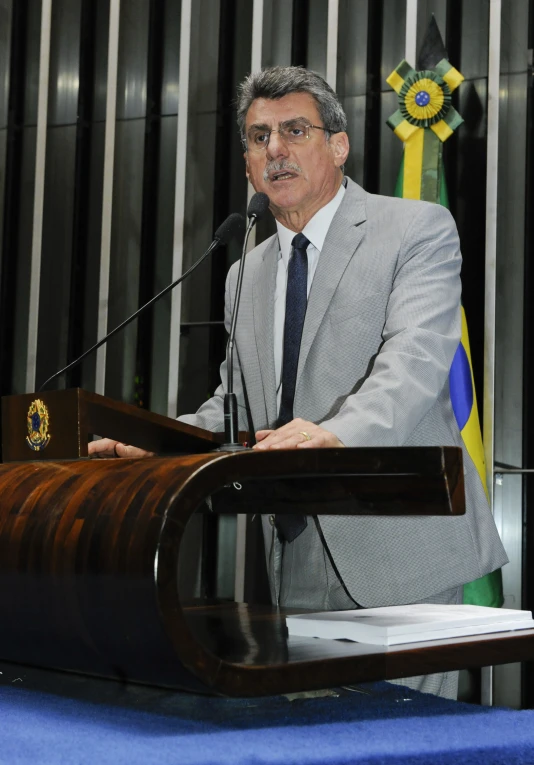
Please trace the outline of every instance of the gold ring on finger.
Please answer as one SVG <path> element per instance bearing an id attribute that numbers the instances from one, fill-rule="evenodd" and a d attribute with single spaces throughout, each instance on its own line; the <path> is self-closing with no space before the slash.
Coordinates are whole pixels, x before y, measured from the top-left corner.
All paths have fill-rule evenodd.
<path id="1" fill-rule="evenodd" d="M 306 441 L 310 441 L 311 440 L 311 436 L 305 431 L 300 431 L 299 433 L 304 436 Z"/>

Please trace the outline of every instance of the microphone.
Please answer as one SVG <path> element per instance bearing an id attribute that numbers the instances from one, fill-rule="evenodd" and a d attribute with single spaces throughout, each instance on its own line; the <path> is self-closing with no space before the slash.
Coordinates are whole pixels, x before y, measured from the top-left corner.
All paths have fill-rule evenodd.
<path id="1" fill-rule="evenodd" d="M 239 266 L 235 296 L 230 329 L 226 352 L 227 370 L 227 391 L 224 397 L 224 417 L 225 441 L 218 450 L 231 452 L 238 451 L 245 449 L 238 441 L 238 422 L 237 399 L 233 389 L 233 356 L 235 341 L 236 326 L 239 307 L 242 284 L 246 250 L 250 232 L 256 223 L 268 210 L 270 203 L 269 197 L 264 192 L 256 192 L 252 197 L 248 206 L 247 215 L 249 221 L 245 235 L 242 254 Z"/>
<path id="2" fill-rule="evenodd" d="M 245 218 L 240 214 L 232 212 L 218 228 L 210 245 L 203 255 L 184 273 L 141 307 L 134 313 L 76 359 L 50 377 L 39 387 L 38 392 L 42 391 L 46 385 L 81 362 L 85 358 L 104 344 L 113 336 L 129 324 L 143 312 L 175 287 L 194 271 L 205 259 L 212 252 L 220 246 L 225 245 L 235 236 L 240 235 L 245 228 Z"/>
<path id="3" fill-rule="evenodd" d="M 270 202 L 268 195 L 262 192 L 256 192 L 251 199 L 247 211 L 247 216 L 250 221 L 249 226 L 249 230 L 255 225 L 256 221 L 262 218 L 269 208 Z"/>

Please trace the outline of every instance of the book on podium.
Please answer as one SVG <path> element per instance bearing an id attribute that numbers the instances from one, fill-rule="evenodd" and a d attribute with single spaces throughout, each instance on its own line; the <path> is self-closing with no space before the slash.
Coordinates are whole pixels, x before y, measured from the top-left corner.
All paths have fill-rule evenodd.
<path id="1" fill-rule="evenodd" d="M 286 621 L 289 635 L 344 640 L 387 646 L 448 638 L 534 628 L 531 611 L 464 605 L 412 604 L 386 607 L 330 612 L 309 613 L 287 616 Z"/>

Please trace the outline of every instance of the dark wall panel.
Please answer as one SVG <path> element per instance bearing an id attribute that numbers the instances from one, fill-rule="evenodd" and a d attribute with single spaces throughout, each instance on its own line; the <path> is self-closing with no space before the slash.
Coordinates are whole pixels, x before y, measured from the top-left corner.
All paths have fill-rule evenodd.
<path id="1" fill-rule="evenodd" d="M 93 120 L 96 122 L 104 122 L 106 114 L 107 80 L 108 52 L 109 24 L 110 0 L 97 0 L 96 5 L 96 15 L 94 45 L 95 54 L 94 59 L 93 94 Z"/>
<path id="2" fill-rule="evenodd" d="M 339 8 L 338 61 L 337 91 L 346 112 L 351 150 L 345 169 L 346 174 L 358 183 L 363 184 L 365 157 L 365 124 L 367 108 L 369 0 L 341 0 Z"/>
<path id="3" fill-rule="evenodd" d="M 166 0 L 164 4 L 164 29 L 163 54 L 163 77 L 161 99 L 161 112 L 165 115 L 173 115 L 178 113 L 178 94 L 180 42 L 181 0 Z"/>
<path id="4" fill-rule="evenodd" d="M 10 66 L 11 44 L 12 22 L 12 0 L 0 0 L 0 129 L 6 128 L 8 123 L 8 102 L 9 98 Z"/>
<path id="5" fill-rule="evenodd" d="M 369 11 L 369 0 L 340 0 L 339 9 L 338 52 L 337 91 L 340 98 L 352 97 L 366 94 L 367 88 L 367 59 Z"/>
<path id="6" fill-rule="evenodd" d="M 77 125 L 80 79 L 80 41 L 82 0 L 55 0 L 52 6 L 48 105 L 41 260 L 41 275 L 39 297 L 39 315 L 37 345 L 37 387 L 69 361 L 69 340 L 72 318 L 70 309 L 72 300 L 71 287 L 72 273 L 76 263 L 76 254 L 74 246 L 74 226 L 75 201 L 77 193 L 75 172 L 77 144 Z M 64 387 L 67 381 L 63 377 L 55 382 L 54 386 Z"/>
<path id="7" fill-rule="evenodd" d="M 405 56 L 406 4 L 395 0 L 382 0 L 382 49 L 381 72 L 381 83 L 380 87 L 383 92 L 391 89 L 385 80 Z M 374 0 L 371 4 L 371 16 L 377 13 Z M 414 67 L 416 62 L 408 62 Z"/>
<path id="8" fill-rule="evenodd" d="M 348 96 L 343 99 L 343 104 L 348 123 L 348 132 L 350 143 L 350 153 L 345 166 L 345 173 L 353 180 L 362 185 L 364 181 L 365 150 L 365 132 L 364 127 L 365 123 L 367 99 L 365 95 L 359 96 Z"/>
<path id="9" fill-rule="evenodd" d="M 116 127 L 113 202 L 113 218 L 111 242 L 111 258 L 108 315 L 108 332 L 137 309 L 139 294 L 139 273 L 141 250 L 141 234 L 143 179 L 143 158 L 146 123 L 144 119 L 118 121 Z M 106 396 L 134 403 L 136 365 L 137 324 L 133 323 L 108 343 L 106 371 Z"/>
<path id="10" fill-rule="evenodd" d="M 8 109 L 9 99 L 10 66 L 12 23 L 12 0 L 0 0 L 0 285 L 2 278 L 2 254 L 3 248 L 2 243 L 4 227 L 5 184 L 7 161 Z"/>
<path id="11" fill-rule="evenodd" d="M 7 150 L 7 128 L 0 128 L 0 283 L 2 279 L 2 250 L 3 252 L 1 232 L 4 230 L 4 209 L 5 187 L 6 154 Z"/>
<path id="12" fill-rule="evenodd" d="M 118 120 L 139 118 L 144 116 L 146 112 L 147 66 L 150 3 L 145 0 L 129 0 L 120 4 L 119 60 L 117 90 L 117 107 L 116 115 Z"/>
<path id="13" fill-rule="evenodd" d="M 6 175 L 8 164 L 7 150 L 8 144 L 8 121 L 11 51 L 12 21 L 12 0 L 0 0 L 0 290 L 2 295 L 3 248 L 4 218 Z"/>
<path id="14" fill-rule="evenodd" d="M 43 383 L 48 377 L 67 363 L 69 324 L 70 289 L 72 262 L 74 175 L 76 140 L 76 126 L 48 128 L 47 138 L 41 264 L 41 276 L 39 302 L 39 323 L 37 357 L 37 386 Z M 59 381 L 62 388 L 65 381 Z"/>
<path id="15" fill-rule="evenodd" d="M 81 348 L 86 349 L 92 346 L 97 340 L 97 330 L 99 291 L 101 236 L 101 227 L 103 196 L 104 138 L 105 128 L 104 122 L 97 122 L 92 125 L 89 170 L 88 178 L 87 219 L 86 260 L 83 282 L 83 324 L 81 342 Z M 89 390 L 94 390 L 96 355 L 92 354 L 82 365 L 80 383 L 82 388 Z"/>
<path id="16" fill-rule="evenodd" d="M 229 193 L 225 210 L 221 209 L 216 223 L 220 224 L 227 214 L 236 211 L 245 214 L 248 184 L 245 177 L 245 165 L 242 146 L 236 120 L 237 112 L 235 105 L 235 96 L 238 85 L 250 71 L 252 54 L 251 41 L 252 20 L 251 5 L 247 0 L 238 0 L 235 16 L 233 20 L 233 43 L 230 48 L 222 39 L 219 49 L 219 76 L 218 125 L 220 132 L 220 142 L 217 148 L 217 162 L 218 184 L 222 183 L 227 185 Z M 227 248 L 226 268 L 241 254 L 241 243 L 233 240 Z M 229 71 L 224 72 L 224 62 L 231 53 L 231 66 Z M 218 303 L 220 310 L 215 318 L 223 318 L 222 303 Z M 216 201 L 223 198 L 221 194 L 216 192 Z"/>
<path id="17" fill-rule="evenodd" d="M 217 94 L 219 55 L 219 29 L 221 13 L 220 4 L 203 0 L 193 8 L 192 32 L 191 84 L 196 97 L 192 99 L 189 120 L 186 180 L 187 184 L 183 262 L 184 269 L 200 256 L 210 243 L 214 231 L 213 202 L 216 194 L 215 181 L 217 122 Z M 209 373 L 210 336 L 207 327 L 194 331 L 194 343 L 189 343 L 189 334 L 182 337 L 180 349 L 180 367 L 183 371 L 179 393 L 179 411 L 194 411 L 208 395 L 210 385 Z M 211 300 L 211 277 L 212 263 L 207 261 L 184 283 L 182 294 L 182 322 L 205 322 L 210 320 Z"/>
<path id="18" fill-rule="evenodd" d="M 172 268 L 174 221 L 176 148 L 177 134 L 177 116 L 165 116 L 161 121 L 161 137 L 157 195 L 158 199 L 156 241 L 154 253 L 154 292 L 158 293 L 172 281 Z M 167 384 L 169 368 L 169 352 L 171 296 L 169 292 L 153 309 L 153 316 L 151 345 L 152 353 L 150 374 L 151 378 L 149 409 L 163 414 L 167 414 Z"/>
<path id="19" fill-rule="evenodd" d="M 54 0 L 52 7 L 48 111 L 48 125 L 56 125 L 75 124 L 77 115 L 79 88 L 80 31 L 81 23 L 81 12 L 82 0 Z"/>
<path id="20" fill-rule="evenodd" d="M 457 223 L 463 255 L 462 278 L 463 291 L 462 296 L 467 318 L 470 338 L 475 384 L 480 407 L 483 400 L 484 297 L 486 176 L 488 36 L 489 32 L 489 2 L 485 0 L 475 0 L 454 8 L 454 13 L 449 14 L 449 26 L 447 38 L 451 62 L 466 78 L 453 94 L 453 103 L 465 121 L 447 142 L 444 151 L 446 176 L 448 184 L 451 210 Z"/>
<path id="21" fill-rule="evenodd" d="M 2 318 L 1 337 L 2 379 L 1 384 L 3 393 L 23 392 L 25 388 L 27 341 L 27 327 L 29 307 L 29 284 L 33 215 L 33 201 L 35 166 L 35 146 L 36 132 L 34 127 L 36 115 L 37 79 L 39 48 L 40 4 L 31 0 L 23 0 L 13 5 L 9 85 L 9 109 L 5 172 L 4 215 L 2 235 Z"/>
<path id="22" fill-rule="evenodd" d="M 393 0 L 383 0 L 382 32 L 380 70 L 380 76 L 379 131 L 380 139 L 378 149 L 378 183 L 376 187 L 371 176 L 367 172 L 365 182 L 367 188 L 382 194 L 389 195 L 393 194 L 399 170 L 402 153 L 402 143 L 394 134 L 386 124 L 387 119 L 395 112 L 398 107 L 397 96 L 385 80 L 405 57 L 405 45 L 406 9 L 404 3 L 398 3 Z M 368 129 L 367 134 L 368 141 L 373 140 Z M 416 62 L 409 62 L 414 67 Z M 375 152 L 378 147 L 372 146 Z M 369 187 L 372 182 L 374 187 Z"/>
<path id="23" fill-rule="evenodd" d="M 458 8 L 458 3 L 451 3 L 450 0 L 418 0 L 417 9 L 417 50 L 419 51 L 420 47 L 425 35 L 432 17 L 434 17 L 440 31 L 443 40 L 446 40 L 447 30 L 447 14 L 449 6 L 456 5 Z M 409 62 L 415 67 L 416 62 Z"/>
<path id="24" fill-rule="evenodd" d="M 488 52 L 489 18 L 489 0 L 469 0 L 469 2 L 463 2 L 456 12 L 456 31 L 461 33 L 461 59 L 460 63 L 461 71 L 466 79 L 472 79 L 487 76 Z"/>
<path id="25" fill-rule="evenodd" d="M 26 25 L 26 55 L 25 70 L 24 105 L 25 125 L 36 125 L 37 121 L 37 101 L 39 78 L 40 30 L 41 20 L 41 0 L 27 0 Z"/>
<path id="26" fill-rule="evenodd" d="M 291 60 L 293 3 L 286 0 L 266 0 L 265 5 L 263 36 L 263 66 L 286 66 L 292 64 Z"/>
<path id="27" fill-rule="evenodd" d="M 26 373 L 26 364 L 29 306 L 29 298 L 33 220 L 33 204 L 35 177 L 35 161 L 36 127 L 24 127 L 22 138 L 22 157 L 20 175 L 20 197 L 18 213 L 17 262 L 15 293 L 15 311 L 13 319 L 14 348 L 11 389 L 13 393 L 25 393 Z"/>
<path id="28" fill-rule="evenodd" d="M 534 212 L 534 61 L 531 54 L 527 70 L 529 75 L 526 98 L 527 108 L 526 187 L 525 212 L 526 216 L 525 235 L 525 250 L 527 254 L 525 261 L 525 309 L 524 326 L 525 338 L 523 358 L 524 366 L 524 376 L 523 385 L 526 414 L 523 464 L 531 467 L 534 463 L 534 402 L 530 393 L 534 387 L 534 306 L 531 297 L 534 292 Z M 524 486 L 526 506 L 524 516 L 527 521 L 524 548 L 526 558 L 525 575 L 525 607 L 532 611 L 534 604 L 534 509 L 534 474 L 527 474 L 524 481 Z M 530 662 L 526 667 L 525 678 L 525 705 L 534 709 L 534 662 Z M 534 48 L 534 2 L 529 2 L 529 38 L 528 47 L 531 52 Z"/>
<path id="29" fill-rule="evenodd" d="M 147 108 L 152 110 L 153 103 L 148 104 L 148 91 L 152 84 L 149 78 L 149 46 L 154 20 L 152 9 L 157 11 L 161 3 L 150 3 L 144 0 L 121 3 L 120 15 L 114 172 L 108 313 L 108 332 L 139 308 L 141 288 L 150 287 L 150 275 L 145 272 L 141 283 L 141 270 L 143 266 L 143 231 L 145 208 L 145 154 L 149 125 L 147 121 Z M 137 320 L 109 342 L 107 352 L 105 393 L 110 396 L 133 404 L 136 400 L 136 377 L 138 373 L 138 352 L 139 324 Z M 159 99 L 159 93 L 150 96 Z"/>
<path id="30" fill-rule="evenodd" d="M 308 40 L 307 47 L 308 53 L 306 65 L 314 71 L 318 72 L 321 76 L 326 77 L 326 43 L 328 31 L 328 0 L 309 0 L 308 11 Z"/>
<path id="31" fill-rule="evenodd" d="M 71 327 L 70 352 L 72 357 L 76 357 L 97 342 L 101 240 L 102 232 L 104 151 L 107 78 L 109 23 L 109 0 L 84 0 L 82 26 L 80 67 L 83 79 L 80 86 L 77 175 L 80 196 L 77 201 L 75 244 L 77 255 L 76 273 L 73 282 L 73 297 L 76 302 L 72 307 L 73 323 Z M 92 354 L 71 375 L 68 381 L 69 386 L 78 385 L 89 390 L 94 390 L 95 382 L 96 354 Z"/>

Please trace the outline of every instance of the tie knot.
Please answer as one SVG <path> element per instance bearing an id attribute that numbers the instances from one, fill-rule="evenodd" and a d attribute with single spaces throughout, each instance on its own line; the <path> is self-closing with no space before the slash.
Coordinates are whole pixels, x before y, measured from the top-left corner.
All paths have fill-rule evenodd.
<path id="1" fill-rule="evenodd" d="M 302 232 L 295 235 L 292 241 L 292 247 L 296 250 L 306 250 L 310 242 L 306 236 Z"/>

